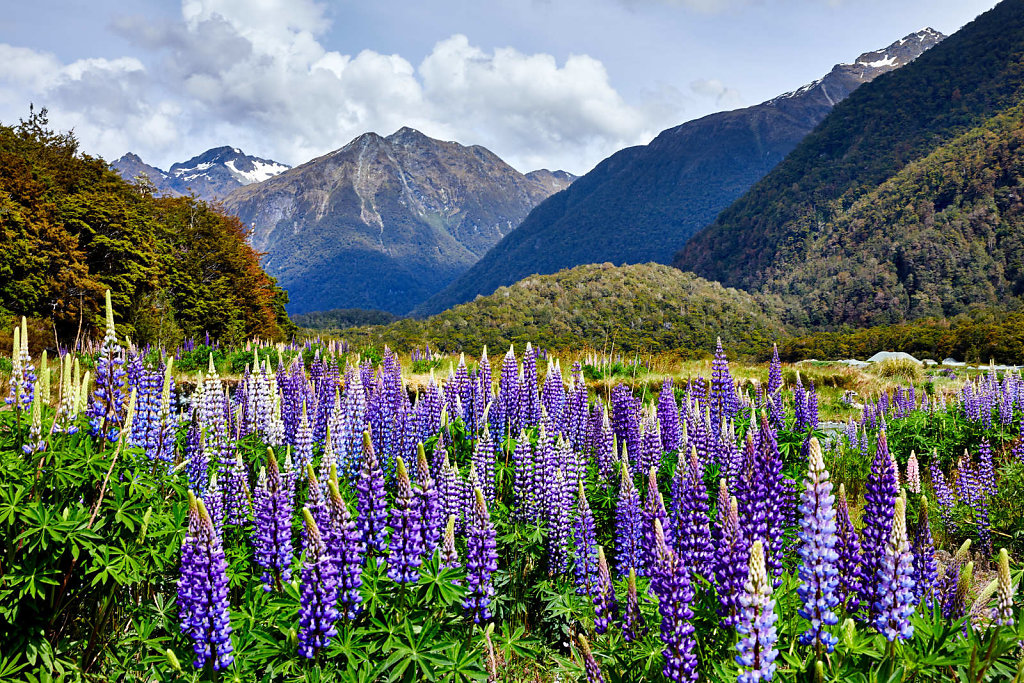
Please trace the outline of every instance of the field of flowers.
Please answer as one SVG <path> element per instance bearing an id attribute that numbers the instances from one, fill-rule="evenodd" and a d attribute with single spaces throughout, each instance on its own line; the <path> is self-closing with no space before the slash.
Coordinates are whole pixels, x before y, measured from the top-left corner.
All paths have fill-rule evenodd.
<path id="1" fill-rule="evenodd" d="M 604 377 L 598 389 L 580 361 L 564 370 L 552 355 L 511 349 L 494 369 L 485 353 L 478 359 L 359 354 L 341 343 L 247 346 L 231 378 L 221 376 L 212 356 L 196 371 L 189 350 L 134 349 L 115 333 L 108 297 L 107 334 L 95 352 L 31 358 L 25 327 L 15 330 L 0 436 L 0 680 L 239 681 L 1023 681 L 1019 559 L 1024 546 L 1024 379 L 993 370 L 938 383 L 927 378 L 869 398 L 844 427 L 819 424 L 819 392 L 773 358 L 761 381 L 734 378 L 720 343 L 708 378 L 666 378 L 654 395 Z"/>

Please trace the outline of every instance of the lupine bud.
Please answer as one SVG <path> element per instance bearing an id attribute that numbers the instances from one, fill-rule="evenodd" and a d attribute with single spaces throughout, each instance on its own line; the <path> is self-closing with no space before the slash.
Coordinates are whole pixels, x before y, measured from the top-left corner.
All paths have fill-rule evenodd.
<path id="1" fill-rule="evenodd" d="M 599 665 L 594 657 L 587 640 L 583 634 L 578 634 L 578 640 L 584 662 L 584 666 L 587 679 L 587 683 L 606 683 L 601 671 Z"/>
<path id="2" fill-rule="evenodd" d="M 1004 547 L 999 551 L 998 570 L 998 603 L 996 620 L 999 625 L 1010 627 L 1014 626 L 1013 607 L 1014 588 L 1010 574 L 1008 553 Z"/>
<path id="3" fill-rule="evenodd" d="M 402 458 L 398 455 L 396 480 L 398 489 L 391 512 L 391 525 L 392 530 L 388 554 L 388 576 L 398 583 L 415 583 L 419 577 L 419 569 L 424 548 L 422 533 L 422 521 L 414 503 L 412 486 L 407 469 Z"/>
<path id="4" fill-rule="evenodd" d="M 440 564 L 441 568 L 456 569 L 462 566 L 461 564 L 455 543 L 455 526 L 456 520 L 455 515 L 449 515 L 443 535 L 443 539 L 440 557 Z"/>
<path id="5" fill-rule="evenodd" d="M 609 570 L 603 547 L 598 546 L 598 585 L 593 597 L 595 609 L 595 631 L 599 634 L 604 634 L 613 621 L 618 618 L 618 606 L 613 585 L 611 581 Z"/>
<path id="6" fill-rule="evenodd" d="M 921 486 L 918 460 L 914 451 L 912 450 L 907 463 L 907 472 L 906 476 L 907 488 L 912 494 L 919 495 L 921 492 Z"/>
<path id="7" fill-rule="evenodd" d="M 628 643 L 639 641 L 647 631 L 646 622 L 640 610 L 636 582 L 636 571 L 631 568 L 629 572 L 627 583 L 627 598 L 625 616 L 623 627 L 623 639 Z"/>

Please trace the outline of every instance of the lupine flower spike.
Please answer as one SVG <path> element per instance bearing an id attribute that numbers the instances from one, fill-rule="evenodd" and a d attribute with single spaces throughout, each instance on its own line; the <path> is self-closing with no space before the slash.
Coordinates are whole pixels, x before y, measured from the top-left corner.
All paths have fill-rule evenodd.
<path id="1" fill-rule="evenodd" d="M 604 634 L 613 621 L 618 618 L 618 606 L 615 593 L 603 547 L 598 546 L 598 584 L 593 598 L 595 609 L 595 631 L 599 634 Z"/>
<path id="2" fill-rule="evenodd" d="M 740 601 L 741 609 L 737 632 L 741 635 L 736 647 L 738 653 L 735 659 L 741 670 L 736 683 L 755 683 L 772 679 L 776 668 L 775 660 L 778 655 L 775 606 L 771 584 L 768 580 L 762 542 L 758 540 L 751 545 L 747 579 Z"/>
<path id="3" fill-rule="evenodd" d="M 874 621 L 875 628 L 890 641 L 897 639 L 908 639 L 913 636 L 914 627 L 909 620 L 914 611 L 914 595 L 913 560 L 907 539 L 905 512 L 907 503 L 903 497 L 896 498 L 889 541 L 886 545 L 881 567 L 878 571 L 876 577 L 878 596 L 874 611 L 877 616 Z"/>
<path id="4" fill-rule="evenodd" d="M 810 627 L 799 637 L 802 644 L 813 644 L 820 654 L 820 645 L 831 654 L 838 639 L 825 629 L 839 622 L 834 610 L 840 601 L 835 591 L 838 583 L 837 562 L 839 558 L 835 548 L 837 542 L 834 500 L 829 474 L 825 467 L 822 451 L 818 439 L 811 437 L 810 442 L 810 463 L 800 507 L 803 516 L 799 534 L 801 546 L 799 551 L 802 561 L 799 571 L 801 583 L 797 591 L 804 603 L 798 613 L 810 622 Z"/>
<path id="5" fill-rule="evenodd" d="M 299 652 L 303 657 L 312 658 L 329 645 L 331 638 L 337 634 L 335 623 L 339 615 L 336 605 L 338 597 L 338 572 L 333 559 L 328 552 L 320 531 L 308 507 L 302 510 L 306 528 L 304 565 L 302 569 L 299 617 Z"/>
<path id="6" fill-rule="evenodd" d="M 998 570 L 998 587 L 997 592 L 998 600 L 996 620 L 999 625 L 1009 627 L 1014 626 L 1013 607 L 1014 588 L 1010 574 L 1008 553 L 1004 547 L 999 553 Z"/>
<path id="7" fill-rule="evenodd" d="M 578 639 L 582 656 L 583 657 L 587 683 L 605 683 L 605 680 L 598 664 L 593 655 L 586 637 L 582 634 L 578 634 Z"/>

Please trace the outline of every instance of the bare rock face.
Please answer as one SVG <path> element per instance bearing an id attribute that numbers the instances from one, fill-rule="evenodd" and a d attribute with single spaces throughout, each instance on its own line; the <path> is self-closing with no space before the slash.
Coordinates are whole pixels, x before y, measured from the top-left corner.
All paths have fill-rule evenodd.
<path id="1" fill-rule="evenodd" d="M 237 188 L 224 200 L 225 207 L 251 228 L 253 246 L 267 253 L 264 266 L 290 294 L 289 312 L 298 313 L 339 308 L 368 308 L 404 314 L 452 281 L 518 225 L 535 205 L 573 180 L 564 172 L 537 171 L 524 176 L 485 148 L 432 139 L 412 128 L 403 128 L 387 137 L 367 132 L 337 150 L 260 183 Z"/>

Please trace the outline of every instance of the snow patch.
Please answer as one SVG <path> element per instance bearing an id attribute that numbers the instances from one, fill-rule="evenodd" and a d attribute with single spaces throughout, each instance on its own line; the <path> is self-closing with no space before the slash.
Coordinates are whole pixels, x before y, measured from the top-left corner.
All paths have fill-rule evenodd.
<path id="1" fill-rule="evenodd" d="M 238 169 L 235 164 L 235 160 L 228 160 L 225 165 L 236 179 L 245 184 L 250 184 L 264 181 L 281 173 L 289 169 L 289 167 L 282 164 L 257 160 L 252 160 L 253 170 L 249 171 L 243 171 Z"/>

